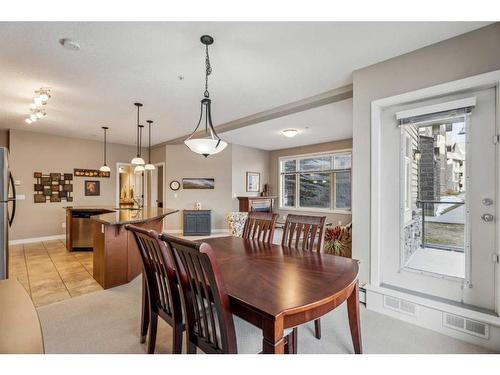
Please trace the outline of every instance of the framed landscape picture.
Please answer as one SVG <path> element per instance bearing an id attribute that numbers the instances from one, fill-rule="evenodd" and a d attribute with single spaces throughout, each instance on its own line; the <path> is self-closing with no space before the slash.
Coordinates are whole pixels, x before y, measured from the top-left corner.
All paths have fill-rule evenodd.
<path id="1" fill-rule="evenodd" d="M 260 173 L 258 172 L 247 172 L 246 175 L 246 191 L 249 192 L 260 192 Z"/>
<path id="2" fill-rule="evenodd" d="M 214 189 L 214 178 L 183 178 L 182 182 L 183 188 L 184 189 Z"/>
<path id="3" fill-rule="evenodd" d="M 83 183 L 85 184 L 84 189 L 85 187 L 85 196 L 99 196 L 100 194 L 100 181 L 88 180 L 87 180 Z"/>

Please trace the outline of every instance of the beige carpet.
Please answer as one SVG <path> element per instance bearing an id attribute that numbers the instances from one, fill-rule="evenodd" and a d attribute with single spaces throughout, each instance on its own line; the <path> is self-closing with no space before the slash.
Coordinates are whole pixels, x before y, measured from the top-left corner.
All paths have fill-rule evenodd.
<path id="1" fill-rule="evenodd" d="M 96 292 L 38 308 L 47 353 L 145 353 L 146 345 L 139 343 L 139 331 L 141 296 L 141 280 L 137 278 L 129 284 L 112 289 Z M 488 353 L 488 350 L 367 310 L 362 306 L 361 313 L 363 348 L 365 353 Z M 313 336 L 313 323 L 299 328 L 299 353 L 352 353 L 353 349 L 348 326 L 345 304 L 322 318 L 322 340 L 316 340 Z M 256 353 L 260 351 L 261 335 L 259 330 L 245 322 L 237 320 L 238 350 L 243 353 Z M 171 328 L 160 320 L 156 352 L 161 353 L 171 353 Z"/>

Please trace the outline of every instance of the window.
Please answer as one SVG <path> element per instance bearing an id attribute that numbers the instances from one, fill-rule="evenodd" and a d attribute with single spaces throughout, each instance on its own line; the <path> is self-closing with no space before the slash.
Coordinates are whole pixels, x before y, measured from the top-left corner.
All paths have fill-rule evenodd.
<path id="1" fill-rule="evenodd" d="M 280 188 L 280 204 L 282 208 L 315 210 L 324 211 L 332 211 L 337 210 L 350 211 L 351 207 L 351 152 L 342 152 L 344 153 L 309 155 L 310 156 L 285 158 L 280 159 L 280 171 L 281 175 Z"/>

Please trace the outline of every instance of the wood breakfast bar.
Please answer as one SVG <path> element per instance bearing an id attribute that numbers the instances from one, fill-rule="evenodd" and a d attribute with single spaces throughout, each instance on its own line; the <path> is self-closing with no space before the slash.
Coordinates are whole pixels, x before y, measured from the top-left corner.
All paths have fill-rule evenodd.
<path id="1" fill-rule="evenodd" d="M 163 229 L 163 219 L 168 215 L 178 212 L 178 210 L 166 208 L 147 207 L 139 208 L 81 207 L 66 207 L 67 215 L 67 246 L 69 251 L 73 251 L 71 240 L 74 222 L 73 217 L 82 216 L 87 212 L 91 227 L 93 255 L 93 278 L 105 289 L 128 283 L 142 272 L 142 263 L 136 243 L 131 233 L 123 228 L 127 224 L 133 224 L 139 227 L 155 230 L 160 233 Z"/>

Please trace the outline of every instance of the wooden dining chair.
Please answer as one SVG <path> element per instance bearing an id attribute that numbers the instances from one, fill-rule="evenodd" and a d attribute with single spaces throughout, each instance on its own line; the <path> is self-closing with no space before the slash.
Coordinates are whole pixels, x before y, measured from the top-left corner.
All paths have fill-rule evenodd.
<path id="1" fill-rule="evenodd" d="M 273 238 L 277 219 L 279 215 L 271 212 L 261 212 L 253 211 L 249 213 L 244 226 L 242 236 L 243 238 L 256 240 L 268 243 L 272 243 Z"/>
<path id="2" fill-rule="evenodd" d="M 187 352 L 191 354 L 196 353 L 197 347 L 207 354 L 234 354 L 238 353 L 237 334 L 240 330 L 241 319 L 233 317 L 230 306 L 229 298 L 218 265 L 214 251 L 209 244 L 193 242 L 162 233 L 161 239 L 166 242 L 167 248 L 175 266 L 179 281 L 186 320 L 187 340 Z M 293 344 L 289 334 L 285 339 L 285 352 L 292 353 Z"/>
<path id="3" fill-rule="evenodd" d="M 149 325 L 149 336 L 147 350 L 149 354 L 153 354 L 155 350 L 157 330 L 158 315 L 173 328 L 173 339 L 172 346 L 174 354 L 180 354 L 182 350 L 182 336 L 184 329 L 181 302 L 174 266 L 171 262 L 164 242 L 159 238 L 159 234 L 153 230 L 146 230 L 142 228 L 131 225 L 126 225 L 125 228 L 132 232 L 137 243 L 143 264 L 144 271 L 143 276 L 145 280 L 145 288 L 143 288 L 143 311 L 141 321 L 141 342 L 146 335 Z M 144 307 L 147 303 L 147 309 Z"/>
<path id="4" fill-rule="evenodd" d="M 287 214 L 285 225 L 283 229 L 282 246 L 293 247 L 301 249 L 304 251 L 313 251 L 315 247 L 317 252 L 321 251 L 324 238 L 323 234 L 326 216 L 315 216 L 297 215 Z M 315 327 L 315 337 L 320 340 L 321 337 L 321 322 L 319 318 L 314 321 Z M 295 343 L 297 343 L 298 337 L 298 329 L 296 326 L 293 333 Z"/>

